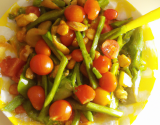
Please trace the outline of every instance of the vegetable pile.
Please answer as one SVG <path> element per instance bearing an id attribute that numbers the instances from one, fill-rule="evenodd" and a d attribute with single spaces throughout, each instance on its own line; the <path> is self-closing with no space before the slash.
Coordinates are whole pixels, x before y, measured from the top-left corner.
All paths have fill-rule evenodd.
<path id="1" fill-rule="evenodd" d="M 15 83 L 10 86 L 9 91 L 10 94 L 15 95 L 15 98 L 3 108 L 4 111 L 15 112 L 16 114 L 27 113 L 28 116 L 34 120 L 41 122 L 47 125 L 54 124 L 76 125 L 81 124 L 90 124 L 94 122 L 94 115 L 97 113 L 104 113 L 119 118 L 123 116 L 123 112 L 118 109 L 119 103 L 126 104 L 128 95 L 127 88 L 131 89 L 136 102 L 136 97 L 138 93 L 138 89 L 135 85 L 139 72 L 145 70 L 145 62 L 141 59 L 143 44 L 143 33 L 141 27 L 128 31 L 125 29 L 125 25 L 132 20 L 132 17 L 125 20 L 117 20 L 118 12 L 113 9 L 104 10 L 110 1 L 106 0 L 52 0 L 34 0 L 33 5 L 25 8 L 20 8 L 15 12 L 9 14 L 9 18 L 15 20 L 19 29 L 17 32 L 16 37 L 18 41 L 18 46 L 17 51 L 18 57 L 16 58 L 7 57 L 0 62 L 1 71 L 3 75 L 11 78 Z M 125 82 L 124 78 L 128 78 L 131 82 Z"/>

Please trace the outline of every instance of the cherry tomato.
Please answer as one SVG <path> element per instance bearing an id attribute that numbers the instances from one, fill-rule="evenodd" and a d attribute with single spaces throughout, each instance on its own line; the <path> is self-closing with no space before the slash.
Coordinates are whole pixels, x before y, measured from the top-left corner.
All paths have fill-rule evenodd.
<path id="1" fill-rule="evenodd" d="M 57 121 L 65 121 L 69 119 L 72 113 L 72 108 L 69 102 L 68 102 L 64 100 L 57 100 L 59 101 L 55 101 L 50 107 L 49 110 L 49 114 L 50 118 L 54 121 L 56 120 Z"/>
<path id="2" fill-rule="evenodd" d="M 13 95 L 18 95 L 19 93 L 17 89 L 18 84 L 17 83 L 13 83 L 15 84 L 10 85 L 9 89 L 9 93 Z"/>
<path id="3" fill-rule="evenodd" d="M 83 58 L 82 53 L 80 49 L 75 49 L 71 54 L 72 58 L 77 62 L 79 62 L 83 61 Z"/>
<path id="4" fill-rule="evenodd" d="M 114 40 L 106 40 L 102 45 L 101 49 L 104 55 L 111 59 L 113 59 L 117 57 L 119 50 L 119 44 Z"/>
<path id="5" fill-rule="evenodd" d="M 15 109 L 15 113 L 17 114 L 21 114 L 26 112 L 22 105 L 21 105 L 16 108 Z"/>
<path id="6" fill-rule="evenodd" d="M 104 16 L 107 18 L 105 19 L 111 20 L 116 19 L 118 15 L 118 12 L 116 10 L 112 9 L 107 9 L 106 11 L 105 9 Z"/>
<path id="7" fill-rule="evenodd" d="M 82 104 L 88 103 L 88 102 L 92 101 L 95 97 L 95 92 L 93 88 L 85 84 L 83 85 L 81 85 L 75 88 L 75 94 L 78 98 Z"/>
<path id="8" fill-rule="evenodd" d="M 109 102 L 110 104 L 110 93 L 106 91 L 100 87 L 99 87 L 95 89 L 96 96 L 95 97 L 93 101 L 93 102 L 98 104 L 101 105 L 106 106 Z"/>
<path id="9" fill-rule="evenodd" d="M 102 30 L 101 34 L 106 33 L 112 30 L 113 28 L 108 24 L 104 24 L 104 26 Z"/>
<path id="10" fill-rule="evenodd" d="M 30 67 L 33 72 L 39 75 L 45 75 L 49 74 L 52 70 L 54 66 L 54 65 L 51 59 L 49 59 L 51 58 L 47 56 L 42 54 L 39 54 L 35 56 L 31 59 L 30 63 Z"/>
<path id="11" fill-rule="evenodd" d="M 116 89 L 117 85 L 117 81 L 115 76 L 110 72 L 105 72 L 107 73 L 102 74 L 102 76 L 99 80 L 99 84 L 101 88 L 109 92 L 112 92 Z"/>
<path id="12" fill-rule="evenodd" d="M 38 16 L 37 17 L 41 16 L 40 15 L 40 9 L 37 7 L 32 6 L 28 6 L 25 11 L 26 11 L 26 14 L 33 13 Z"/>
<path id="13" fill-rule="evenodd" d="M 100 11 L 100 7 L 98 1 L 94 0 L 87 0 L 84 6 L 84 10 L 87 15 L 88 15 L 88 19 L 93 20 L 97 17 Z"/>
<path id="14" fill-rule="evenodd" d="M 36 110 L 41 110 L 43 106 L 45 99 L 45 93 L 44 89 L 40 86 L 34 86 L 30 88 L 27 93 L 28 97 L 31 102 L 33 106 Z"/>
<path id="15" fill-rule="evenodd" d="M 51 50 L 48 45 L 47 45 L 43 39 L 40 40 L 36 43 L 35 50 L 37 54 L 43 54 L 49 56 L 51 55 Z"/>
<path id="16" fill-rule="evenodd" d="M 85 13 L 83 8 L 81 6 L 75 5 L 71 5 L 69 6 L 65 9 L 65 10 L 64 14 L 66 18 L 68 21 L 81 22 L 83 21 L 85 17 Z"/>
<path id="17" fill-rule="evenodd" d="M 105 56 L 100 55 L 97 59 L 94 59 L 93 63 L 93 67 L 94 67 L 101 73 L 105 73 L 111 68 L 112 62 L 111 64 L 111 59 L 110 59 Z"/>
<path id="18" fill-rule="evenodd" d="M 63 45 L 64 44 L 66 46 L 70 46 L 72 43 L 75 37 L 75 32 L 73 30 L 69 30 L 69 31 L 66 35 L 62 35 L 61 34 L 60 39 Z"/>

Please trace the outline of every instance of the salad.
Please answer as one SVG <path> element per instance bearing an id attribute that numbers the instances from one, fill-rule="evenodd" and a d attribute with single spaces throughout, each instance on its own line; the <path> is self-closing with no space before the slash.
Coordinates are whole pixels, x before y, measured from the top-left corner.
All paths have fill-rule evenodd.
<path id="1" fill-rule="evenodd" d="M 122 117 L 125 113 L 118 107 L 121 105 L 133 104 L 137 102 L 140 74 L 147 69 L 146 63 L 142 58 L 142 53 L 144 46 L 142 26 L 131 30 L 125 28 L 126 24 L 133 20 L 133 17 L 123 20 L 117 20 L 118 12 L 114 9 L 106 9 L 109 3 L 107 0 L 75 0 L 71 1 L 61 0 L 34 0 L 32 6 L 20 7 L 15 11 L 12 12 L 7 16 L 11 19 L 15 21 L 18 27 L 16 37 L 17 43 L 13 42 L 13 40 L 8 40 L 6 45 L 10 46 L 16 53 L 18 57 L 14 58 L 8 56 L 2 59 L 0 65 L 2 75 L 10 77 L 15 82 L 9 86 L 9 93 L 14 95 L 14 99 L 1 109 L 4 111 L 13 112 L 20 114 L 26 113 L 31 119 L 47 125 L 52 124 L 78 125 L 79 124 L 92 124 L 97 114 L 101 113 L 109 115 L 112 119 L 116 119 L 118 124 L 118 119 Z"/>

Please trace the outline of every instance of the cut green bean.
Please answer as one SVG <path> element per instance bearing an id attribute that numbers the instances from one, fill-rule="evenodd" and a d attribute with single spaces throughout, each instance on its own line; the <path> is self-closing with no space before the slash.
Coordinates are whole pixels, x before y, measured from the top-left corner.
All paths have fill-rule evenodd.
<path id="1" fill-rule="evenodd" d="M 80 65 L 80 63 L 76 63 L 75 67 L 76 69 L 76 79 L 78 87 L 80 85 L 82 85 L 81 78 Z"/>
<path id="2" fill-rule="evenodd" d="M 92 70 L 95 75 L 97 78 L 98 79 L 100 79 L 102 76 L 100 72 L 94 67 L 93 66 Z"/>
<path id="3" fill-rule="evenodd" d="M 48 76 L 44 75 L 42 77 L 42 87 L 44 88 L 45 92 L 45 98 L 47 96 L 48 92 L 47 93 L 48 89 L 47 91 L 48 87 L 47 85 L 48 85 L 47 81 L 47 77 Z"/>
<path id="4" fill-rule="evenodd" d="M 57 57 L 52 54 L 51 53 L 50 57 L 55 65 L 59 65 L 60 63 L 60 62 Z"/>
<path id="5" fill-rule="evenodd" d="M 25 98 L 23 96 L 19 95 L 17 96 L 10 102 L 4 107 L 3 106 L 2 110 L 10 112 L 12 111 L 24 102 Z"/>
<path id="6" fill-rule="evenodd" d="M 80 118 L 80 114 L 79 111 L 75 110 L 75 113 L 74 118 L 71 125 L 79 125 Z"/>
<path id="7" fill-rule="evenodd" d="M 65 2 L 61 0 L 52 0 L 52 2 L 53 2 L 59 7 L 64 7 L 65 6 Z"/>
<path id="8" fill-rule="evenodd" d="M 101 32 L 104 26 L 105 21 L 105 17 L 104 16 L 100 16 L 100 20 L 98 25 L 96 33 L 94 37 L 94 38 L 90 51 L 90 55 L 93 61 L 95 57 L 95 51 L 97 47 L 98 43 L 98 41 L 100 37 Z"/>
<path id="9" fill-rule="evenodd" d="M 94 117 L 91 111 L 83 111 L 84 116 L 88 119 L 86 120 L 93 122 L 94 121 Z"/>
<path id="10" fill-rule="evenodd" d="M 114 63 L 111 68 L 111 71 L 110 71 L 112 74 L 117 75 L 119 70 L 118 71 L 119 67 L 119 63 Z"/>
<path id="11" fill-rule="evenodd" d="M 71 84 L 74 88 L 76 85 L 76 79 L 77 75 L 76 72 L 77 74 L 76 70 L 76 66 L 75 65 L 72 76 L 71 77 Z M 76 62 L 76 64 L 77 64 L 77 63 Z"/>

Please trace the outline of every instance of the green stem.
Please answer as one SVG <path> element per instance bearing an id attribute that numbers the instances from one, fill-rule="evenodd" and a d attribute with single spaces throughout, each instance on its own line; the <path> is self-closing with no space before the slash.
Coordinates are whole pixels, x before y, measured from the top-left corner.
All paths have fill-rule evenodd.
<path id="1" fill-rule="evenodd" d="M 97 79 L 100 79 L 102 76 L 100 72 L 94 67 L 93 66 L 92 70 L 95 75 L 96 75 Z"/>
<path id="2" fill-rule="evenodd" d="M 75 113 L 74 118 L 71 125 L 79 125 L 80 118 L 80 114 L 79 111 L 75 110 Z"/>

